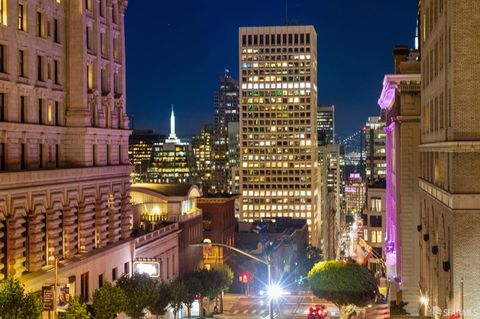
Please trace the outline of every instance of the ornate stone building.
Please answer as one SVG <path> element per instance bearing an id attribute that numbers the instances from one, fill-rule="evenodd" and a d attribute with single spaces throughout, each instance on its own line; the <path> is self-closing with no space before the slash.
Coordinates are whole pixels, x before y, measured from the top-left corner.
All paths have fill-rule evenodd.
<path id="1" fill-rule="evenodd" d="M 77 283 L 77 293 L 88 292 L 89 282 L 96 272 L 101 273 L 116 263 L 122 267 L 131 261 L 129 254 L 117 256 L 107 247 L 117 247 L 125 239 L 130 237 L 131 227 L 130 187 L 129 176 L 131 169 L 128 163 L 128 120 L 125 103 L 125 71 L 124 16 L 128 0 L 0 0 L 0 253 L 0 280 L 8 277 L 23 278 L 27 282 L 37 274 L 47 272 L 54 256 L 60 258 L 60 267 L 69 268 L 69 282 Z M 84 256 L 92 257 L 97 250 L 103 253 L 95 258 L 95 267 L 88 269 L 75 268 Z"/>
<path id="2" fill-rule="evenodd" d="M 420 156 L 418 149 L 420 138 L 420 64 L 417 52 L 404 47 L 396 47 L 394 51 L 396 69 L 395 74 L 385 75 L 382 92 L 378 102 L 386 117 L 386 208 L 386 238 L 385 249 L 387 277 L 390 283 L 390 297 L 394 300 L 407 302 L 406 310 L 412 314 L 418 314 L 420 297 L 418 288 L 419 276 L 419 263 L 415 262 L 420 258 L 419 239 L 416 235 L 419 218 L 419 200 L 418 183 Z"/>
<path id="3" fill-rule="evenodd" d="M 420 4 L 421 66 L 422 83 L 420 161 L 419 195 L 420 209 L 419 227 L 421 231 L 420 288 L 427 302 L 425 309 L 436 307 L 454 310 L 465 311 L 465 317 L 474 318 L 480 304 L 480 295 L 478 291 L 478 279 L 480 275 L 480 258 L 477 253 L 480 240 L 480 169 L 480 111 L 479 68 L 480 62 L 478 34 L 480 27 L 480 3 L 476 0 L 436 1 L 430 0 L 422 0 Z"/>

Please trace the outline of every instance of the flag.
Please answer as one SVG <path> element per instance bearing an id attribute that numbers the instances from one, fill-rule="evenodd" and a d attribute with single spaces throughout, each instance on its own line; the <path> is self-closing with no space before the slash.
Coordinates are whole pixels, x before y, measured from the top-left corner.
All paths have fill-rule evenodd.
<path id="1" fill-rule="evenodd" d="M 390 319 L 390 306 L 387 304 L 376 304 L 371 307 L 367 308 L 366 309 L 366 314 L 365 319 Z"/>

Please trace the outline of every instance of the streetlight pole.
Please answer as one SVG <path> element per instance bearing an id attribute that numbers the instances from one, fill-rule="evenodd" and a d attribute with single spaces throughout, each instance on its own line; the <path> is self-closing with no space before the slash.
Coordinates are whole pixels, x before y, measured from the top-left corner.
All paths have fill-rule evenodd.
<path id="1" fill-rule="evenodd" d="M 269 289 L 271 286 L 271 262 L 270 257 L 266 260 L 261 259 L 246 252 L 235 247 L 228 245 L 220 243 L 213 243 L 209 240 L 206 240 L 202 243 L 194 244 L 190 244 L 190 246 L 195 246 L 208 247 L 215 246 L 227 248 L 239 253 L 256 261 L 264 264 L 267 266 L 268 278 L 268 283 Z M 273 298 L 270 298 L 269 303 L 269 319 L 273 319 Z"/>
<path id="2" fill-rule="evenodd" d="M 49 257 L 49 260 L 54 261 L 54 283 L 53 302 L 53 319 L 57 319 L 57 301 L 58 295 L 57 297 L 58 278 L 58 257 L 53 255 Z"/>

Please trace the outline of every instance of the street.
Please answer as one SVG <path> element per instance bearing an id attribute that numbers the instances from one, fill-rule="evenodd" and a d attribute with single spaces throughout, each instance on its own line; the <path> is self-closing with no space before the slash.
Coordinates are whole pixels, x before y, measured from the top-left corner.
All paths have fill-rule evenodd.
<path id="1" fill-rule="evenodd" d="M 310 307 L 319 304 L 327 306 L 329 316 L 329 318 L 338 318 L 338 310 L 333 304 L 317 298 L 310 293 L 303 293 L 296 295 L 287 295 L 283 296 L 274 303 L 275 318 L 307 318 L 308 311 Z M 268 318 L 268 299 L 264 296 L 251 296 L 227 294 L 224 298 L 224 314 L 214 317 L 227 319 L 230 318 Z"/>

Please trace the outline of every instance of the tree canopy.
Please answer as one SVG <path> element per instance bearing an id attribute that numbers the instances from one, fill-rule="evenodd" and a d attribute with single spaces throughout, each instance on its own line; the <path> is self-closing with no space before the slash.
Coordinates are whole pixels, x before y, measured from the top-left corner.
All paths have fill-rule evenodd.
<path id="1" fill-rule="evenodd" d="M 125 304 L 125 313 L 133 319 L 141 319 L 144 315 L 144 310 L 147 309 L 151 311 L 152 306 L 155 302 L 156 294 L 156 287 L 157 281 L 145 274 L 134 273 L 131 277 L 124 275 L 117 281 L 117 287 L 121 288 L 125 293 L 127 300 Z"/>
<path id="2" fill-rule="evenodd" d="M 66 319 L 90 319 L 90 316 L 87 311 L 85 304 L 80 303 L 79 299 L 75 297 L 73 297 L 69 299 L 69 304 L 64 317 Z"/>
<path id="3" fill-rule="evenodd" d="M 353 305 L 360 307 L 365 306 L 373 302 L 378 292 L 378 288 L 374 276 L 364 267 L 354 262 L 339 261 L 335 260 L 333 261 L 325 261 L 317 263 L 310 271 L 308 275 L 308 279 L 313 293 L 318 297 L 328 300 L 336 305 L 341 309 Z"/>
<path id="4" fill-rule="evenodd" d="M 93 297 L 93 306 L 95 313 L 95 319 L 111 319 L 117 314 L 126 310 L 125 306 L 127 302 L 125 292 L 121 288 L 113 286 L 109 283 L 105 282 L 102 286 L 94 292 Z"/>
<path id="5" fill-rule="evenodd" d="M 2 319 L 38 319 L 42 312 L 42 304 L 39 298 L 30 293 L 26 293 L 23 285 L 18 280 L 9 278 L 4 282 L 0 284 L 0 313 Z"/>

